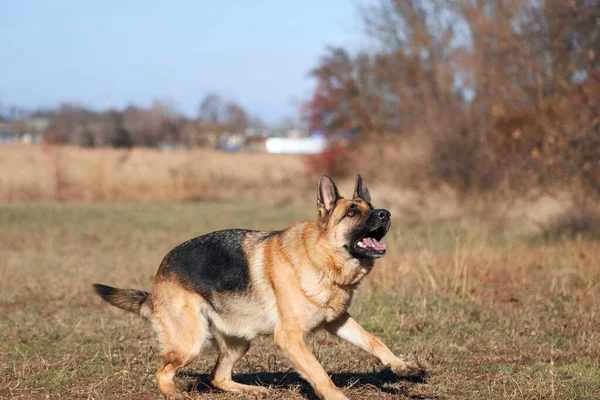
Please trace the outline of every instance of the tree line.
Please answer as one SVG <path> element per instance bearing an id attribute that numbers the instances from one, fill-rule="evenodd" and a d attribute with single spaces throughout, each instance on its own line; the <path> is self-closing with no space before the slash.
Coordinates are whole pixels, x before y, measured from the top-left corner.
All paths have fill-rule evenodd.
<path id="1" fill-rule="evenodd" d="M 301 111 L 311 127 L 332 133 L 353 129 L 360 132 L 365 139 L 416 137 L 431 144 L 434 150 L 426 171 L 434 178 L 451 184 L 464 191 L 492 189 L 504 184 L 518 188 L 564 180 L 577 180 L 587 190 L 600 194 L 600 68 L 598 56 L 600 49 L 600 0 L 377 0 L 359 10 L 370 50 L 354 52 L 342 47 L 329 47 L 311 74 L 317 81 L 316 90 Z"/>
<path id="2" fill-rule="evenodd" d="M 45 109 L 28 112 L 16 109 L 9 110 L 8 116 L 12 123 L 12 131 L 19 136 L 28 132 L 27 119 L 46 119 L 48 123 L 42 133 L 44 142 L 71 144 L 87 147 L 101 147 L 105 146 L 120 147 L 142 146 L 155 147 L 161 144 L 175 144 L 189 147 L 200 146 L 214 146 L 220 135 L 226 132 L 233 133 L 242 133 L 248 128 L 263 129 L 266 125 L 258 118 L 250 115 L 248 111 L 236 102 L 226 101 L 216 94 L 209 94 L 199 103 L 197 115 L 192 118 L 186 117 L 168 102 L 155 100 L 148 109 L 131 105 L 122 110 L 97 111 L 75 104 L 64 104 L 55 109 Z"/>

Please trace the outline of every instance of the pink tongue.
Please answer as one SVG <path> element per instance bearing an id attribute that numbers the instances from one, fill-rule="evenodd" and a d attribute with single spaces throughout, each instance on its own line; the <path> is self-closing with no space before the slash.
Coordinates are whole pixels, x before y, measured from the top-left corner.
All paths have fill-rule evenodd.
<path id="1" fill-rule="evenodd" d="M 378 242 L 378 241 L 372 238 L 365 238 L 361 241 L 366 245 L 364 246 L 380 251 L 386 250 L 386 245 Z"/>

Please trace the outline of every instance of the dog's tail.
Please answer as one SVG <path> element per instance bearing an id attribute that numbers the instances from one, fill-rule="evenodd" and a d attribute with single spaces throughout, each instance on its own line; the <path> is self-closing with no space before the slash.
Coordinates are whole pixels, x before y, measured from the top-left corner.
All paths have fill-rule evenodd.
<path id="1" fill-rule="evenodd" d="M 93 284 L 95 291 L 101 298 L 110 304 L 124 310 L 138 314 L 146 319 L 150 319 L 152 315 L 152 307 L 149 301 L 150 293 L 144 291 L 132 289 L 120 289 L 96 283 L 97 284 Z"/>

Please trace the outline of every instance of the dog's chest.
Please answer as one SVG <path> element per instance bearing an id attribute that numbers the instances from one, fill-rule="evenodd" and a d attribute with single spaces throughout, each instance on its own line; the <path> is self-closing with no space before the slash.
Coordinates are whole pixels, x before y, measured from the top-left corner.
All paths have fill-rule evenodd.
<path id="1" fill-rule="evenodd" d="M 309 300 L 309 306 L 307 311 L 312 314 L 312 320 L 319 323 L 326 321 L 331 321 L 336 319 L 347 311 L 351 301 L 353 289 L 346 287 L 342 287 L 332 282 L 329 278 L 325 278 L 314 271 L 304 273 L 300 280 L 302 290 L 304 294 Z"/>

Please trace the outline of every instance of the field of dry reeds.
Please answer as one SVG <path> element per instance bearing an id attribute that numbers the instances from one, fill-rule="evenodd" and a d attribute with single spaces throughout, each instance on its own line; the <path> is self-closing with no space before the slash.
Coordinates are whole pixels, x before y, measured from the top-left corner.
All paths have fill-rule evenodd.
<path id="1" fill-rule="evenodd" d="M 277 189 L 282 198 L 293 195 L 306 188 L 306 169 L 301 157 L 252 153 L 235 154 L 203 149 L 164 152 L 155 149 L 137 148 L 124 150 L 112 149 L 87 149 L 71 146 L 47 146 L 10 144 L 0 146 L 0 202 L 53 202 L 57 201 L 76 202 L 153 202 L 268 197 Z"/>

